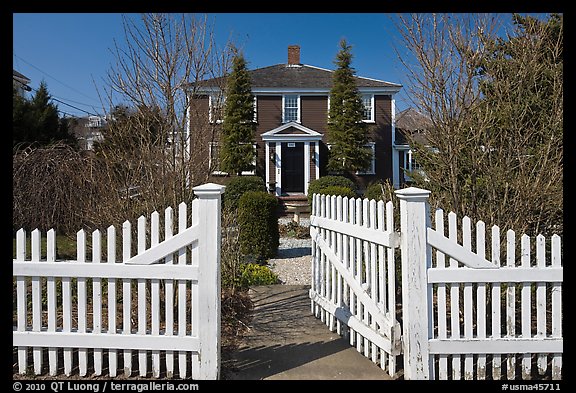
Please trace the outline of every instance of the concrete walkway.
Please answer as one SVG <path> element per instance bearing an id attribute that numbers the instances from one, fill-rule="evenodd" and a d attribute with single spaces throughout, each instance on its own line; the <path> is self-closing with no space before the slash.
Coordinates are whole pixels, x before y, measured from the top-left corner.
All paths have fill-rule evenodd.
<path id="1" fill-rule="evenodd" d="M 308 293 L 309 286 L 283 285 L 271 285 L 251 288 L 251 296 L 255 306 L 251 328 L 237 351 L 231 355 L 232 369 L 225 378 L 239 380 L 259 380 L 263 379 L 278 380 L 358 380 L 362 379 L 379 380 L 391 380 L 390 376 L 369 360 L 360 354 L 334 332 L 330 332 L 327 326 L 311 314 Z"/>

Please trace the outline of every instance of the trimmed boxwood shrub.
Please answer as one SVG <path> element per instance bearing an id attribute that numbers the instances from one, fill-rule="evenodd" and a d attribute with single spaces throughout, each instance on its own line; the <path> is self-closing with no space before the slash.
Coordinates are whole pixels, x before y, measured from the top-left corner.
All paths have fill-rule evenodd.
<path id="1" fill-rule="evenodd" d="M 308 200 L 310 204 L 312 201 L 312 197 L 314 193 L 324 193 L 321 191 L 327 187 L 334 186 L 346 187 L 352 190 L 356 189 L 355 185 L 353 181 L 345 177 L 341 176 L 324 176 L 310 182 L 308 189 Z"/>
<path id="2" fill-rule="evenodd" d="M 321 189 L 320 193 L 324 195 L 332 195 L 345 197 L 345 196 L 349 198 L 355 198 L 356 194 L 353 190 L 348 187 L 340 186 L 329 186 L 322 189 Z"/>
<path id="3" fill-rule="evenodd" d="M 246 191 L 240 198 L 238 202 L 238 219 L 240 250 L 245 255 L 254 257 L 257 260 L 261 260 L 271 258 L 275 256 L 279 245 L 279 233 L 277 215 L 278 202 L 276 197 L 263 191 Z"/>
<path id="4" fill-rule="evenodd" d="M 243 194 L 248 191 L 259 191 L 266 192 L 265 181 L 260 176 L 239 176 L 231 179 L 226 186 L 225 192 L 223 196 L 223 207 L 227 209 L 234 210 L 238 209 L 238 201 Z"/>

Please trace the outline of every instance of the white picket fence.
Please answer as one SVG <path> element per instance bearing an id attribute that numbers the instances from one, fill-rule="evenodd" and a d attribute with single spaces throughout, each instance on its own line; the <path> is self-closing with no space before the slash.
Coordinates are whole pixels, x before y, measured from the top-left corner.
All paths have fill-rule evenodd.
<path id="1" fill-rule="evenodd" d="M 484 222 L 478 221 L 473 232 L 470 218 L 464 216 L 459 230 L 455 213 L 448 213 L 448 234 L 445 235 L 444 211 L 436 210 L 432 227 L 428 201 L 429 191 L 411 187 L 395 192 L 400 201 L 400 232 L 394 232 L 393 203 L 314 195 L 311 221 L 313 282 L 310 293 L 313 313 L 339 334 L 349 334 L 351 344 L 384 369 L 387 363 L 388 373 L 394 376 L 396 372 L 396 356 L 402 352 L 404 379 L 531 379 L 546 374 L 555 380 L 561 379 L 563 346 L 562 327 L 562 287 L 563 277 L 561 239 L 556 234 L 547 242 L 543 236 L 537 236 L 533 248 L 529 236 L 523 235 L 517 244 L 513 230 L 506 232 L 505 247 L 501 247 L 502 235 L 498 226 L 492 227 L 488 237 Z M 395 256 L 399 251 L 401 263 L 401 304 L 396 305 L 395 288 Z M 401 331 L 395 317 L 397 308 L 402 310 Z M 535 249 L 535 260 L 530 255 Z"/>
<path id="2" fill-rule="evenodd" d="M 86 376 L 90 368 L 96 376 L 106 372 L 114 378 L 120 368 L 129 377 L 133 372 L 133 359 L 137 361 L 139 376 L 149 376 L 149 366 L 153 377 L 174 377 L 176 365 L 179 378 L 218 379 L 220 363 L 220 198 L 225 187 L 213 184 L 206 184 L 193 189 L 197 197 L 192 204 L 192 224 L 187 223 L 187 206 L 183 202 L 179 207 L 176 235 L 172 208 L 167 208 L 164 213 L 164 238 L 161 242 L 160 215 L 152 212 L 150 228 L 145 217 L 139 217 L 137 227 L 137 254 L 132 256 L 131 224 L 128 220 L 122 226 L 122 261 L 117 261 L 116 230 L 112 225 L 106 232 L 106 262 L 102 257 L 103 240 L 100 231 L 93 231 L 91 239 L 92 257 L 87 261 L 87 240 L 85 230 L 77 232 L 77 261 L 56 261 L 55 231 L 49 230 L 46 237 L 46 259 L 41 258 L 41 232 L 35 229 L 31 235 L 31 259 L 26 256 L 26 232 L 22 229 L 17 232 L 17 255 L 13 262 L 13 275 L 16 283 L 15 300 L 16 325 L 13 332 L 13 346 L 17 347 L 18 369 L 21 374 L 28 372 L 29 350 L 34 373 L 38 375 L 45 371 L 43 361 L 47 351 L 49 375 L 58 375 L 61 364 L 65 375 L 72 375 L 76 364 L 80 376 Z"/>
<path id="3" fill-rule="evenodd" d="M 444 230 L 444 214 L 442 210 L 435 211 L 435 224 L 432 228 L 428 202 L 429 191 L 410 187 L 395 192 L 400 199 L 402 279 L 402 312 L 404 363 L 404 374 L 407 379 L 530 379 L 546 373 L 550 359 L 552 379 L 561 379 L 563 343 L 561 291 L 563 278 L 560 237 L 553 235 L 548 249 L 543 235 L 536 238 L 536 264 L 531 257 L 530 237 L 522 235 L 519 251 L 513 230 L 506 233 L 506 252 L 501 247 L 501 236 L 498 226 L 491 227 L 490 260 L 486 259 L 486 230 L 483 221 L 476 223 L 475 237 L 468 217 L 463 217 L 460 238 L 455 213 L 448 213 L 448 237 Z M 533 366 L 533 355 L 537 361 L 536 371 Z"/>
<path id="4" fill-rule="evenodd" d="M 330 330 L 349 337 L 350 343 L 361 353 L 392 375 L 397 373 L 397 357 L 400 353 L 400 326 L 396 318 L 396 293 L 394 248 L 399 246 L 398 238 L 394 232 L 393 211 L 392 201 L 387 203 L 336 196 L 316 195 L 313 201 L 310 229 L 312 240 L 312 271 L 313 276 L 310 294 L 312 305 L 312 312 L 328 326 Z"/>
<path id="5" fill-rule="evenodd" d="M 483 221 L 477 221 L 474 235 L 469 217 L 462 218 L 462 248 L 448 254 L 463 255 L 457 259 L 451 258 L 447 267 L 445 250 L 457 239 L 457 222 L 455 213 L 448 213 L 448 238 L 444 234 L 444 212 L 438 208 L 435 213 L 435 229 L 428 228 L 428 242 L 435 250 L 432 267 L 428 269 L 428 285 L 432 284 L 434 302 L 432 315 L 436 315 L 434 336 L 430 341 L 430 353 L 438 363 L 438 379 L 449 379 L 449 365 L 451 361 L 452 379 L 486 379 L 489 364 L 492 379 L 501 379 L 505 368 L 507 379 L 516 379 L 516 359 L 521 362 L 521 379 L 532 379 L 532 354 L 537 354 L 537 372 L 541 375 L 547 373 L 549 353 L 551 358 L 551 374 L 553 379 L 560 379 L 562 360 L 562 323 L 561 300 L 562 274 L 560 236 L 553 235 L 548 247 L 551 252 L 547 258 L 546 240 L 542 235 L 536 236 L 536 259 L 531 258 L 531 239 L 525 234 L 520 239 L 520 265 L 516 256 L 518 247 L 513 230 L 506 231 L 506 246 L 501 248 L 499 227 L 493 226 L 490 231 L 490 243 L 487 247 L 486 230 Z M 463 322 L 459 316 L 459 301 L 463 298 Z M 520 291 L 518 312 L 516 290 Z M 488 247 L 490 254 L 489 261 L 485 260 Z M 533 324 L 533 311 L 536 318 L 535 330 Z M 520 329 L 518 335 L 516 331 L 517 324 Z M 447 293 L 451 299 L 447 303 Z M 471 243 L 475 243 L 474 252 Z"/>

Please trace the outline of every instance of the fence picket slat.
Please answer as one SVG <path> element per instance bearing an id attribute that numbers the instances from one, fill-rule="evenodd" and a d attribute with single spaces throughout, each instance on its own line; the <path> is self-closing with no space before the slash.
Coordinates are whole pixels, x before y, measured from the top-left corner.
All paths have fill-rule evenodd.
<path id="1" fill-rule="evenodd" d="M 523 283 L 521 287 L 521 309 L 522 331 L 522 338 L 531 338 L 531 284 Z M 530 258 L 530 238 L 526 235 L 522 235 L 521 240 L 521 267 L 529 267 L 531 263 Z M 522 379 L 531 379 L 531 354 L 527 353 L 522 355 Z"/>
<path id="2" fill-rule="evenodd" d="M 87 325 L 87 296 L 86 279 L 80 276 L 77 280 L 77 286 L 78 290 L 77 295 L 78 300 L 77 303 L 78 307 L 77 312 L 78 328 L 78 332 L 82 333 L 86 333 Z M 84 230 L 77 231 L 77 263 L 86 263 L 86 234 Z M 79 372 L 80 376 L 87 376 L 88 356 L 88 352 L 86 348 L 80 348 L 78 350 Z"/>
<path id="3" fill-rule="evenodd" d="M 353 277 L 356 277 L 356 265 L 355 261 L 356 255 L 356 241 L 354 237 L 349 237 L 349 269 Z M 357 219 L 356 214 L 355 199 L 350 197 L 348 204 L 349 219 L 349 223 L 355 224 Z M 350 290 L 350 311 L 352 315 L 356 315 L 356 297 L 352 289 L 349 286 Z M 349 331 L 349 342 L 351 346 L 356 346 L 356 334 L 355 330 L 351 328 Z"/>
<path id="4" fill-rule="evenodd" d="M 337 288 L 336 281 L 337 281 L 336 274 L 336 269 L 332 263 L 330 263 L 331 268 L 330 271 L 330 299 L 333 305 L 334 303 L 335 305 L 337 297 L 336 292 Z M 332 195 L 330 198 L 330 219 L 336 219 L 336 196 Z M 330 231 L 330 246 L 335 253 L 337 251 L 336 238 L 336 231 Z M 330 318 L 330 331 L 335 331 L 336 327 L 336 318 L 331 313 Z"/>
<path id="5" fill-rule="evenodd" d="M 551 295 L 552 299 L 551 312 L 552 324 L 551 329 L 551 337 L 562 337 L 562 284 L 557 282 L 552 284 L 552 291 Z M 553 235 L 551 239 L 551 265 L 555 267 L 561 267 L 561 238 L 557 235 Z M 552 357 L 552 379 L 559 380 L 562 378 L 561 372 L 562 368 L 562 353 L 555 353 Z"/>
<path id="6" fill-rule="evenodd" d="M 381 313 L 386 314 L 387 312 L 387 298 L 386 293 L 387 289 L 386 280 L 386 251 L 384 246 L 378 245 L 377 249 L 378 279 L 377 277 L 378 293 L 378 297 L 377 302 Z M 386 231 L 385 224 L 386 224 L 385 207 L 384 201 L 380 200 L 377 203 L 377 221 L 376 225 L 378 230 L 384 232 Z M 380 366 L 384 371 L 388 366 L 388 355 L 384 349 L 380 348 Z"/>
<path id="7" fill-rule="evenodd" d="M 500 283 L 492 283 L 491 296 L 491 337 L 496 339 L 501 337 L 501 287 Z M 495 266 L 500 266 L 500 232 L 498 226 L 493 226 L 491 232 L 491 239 L 492 243 L 491 250 L 491 261 Z M 492 376 L 493 380 L 500 380 L 501 376 L 501 356 L 498 354 L 494 354 L 492 360 Z"/>
<path id="8" fill-rule="evenodd" d="M 459 284 L 450 284 L 450 299 L 451 307 L 450 311 L 451 325 L 451 338 L 460 339 L 460 323 L 459 316 L 460 312 L 459 297 Z M 456 215 L 453 211 L 448 214 L 449 234 L 449 239 L 457 243 L 457 232 Z M 452 368 L 453 374 L 452 379 L 459 380 L 461 377 L 461 355 L 452 355 Z M 458 262 L 451 257 L 449 261 L 450 268 L 458 268 Z"/>
<path id="9" fill-rule="evenodd" d="M 375 243 L 370 243 L 370 256 L 369 260 L 370 270 L 370 281 L 369 286 L 371 298 L 374 304 L 378 305 L 378 294 L 377 265 L 377 249 Z M 375 200 L 369 200 L 369 212 L 370 228 L 377 230 L 377 208 Z M 376 363 L 378 359 L 378 348 L 375 343 L 372 343 L 371 348 L 371 358 L 374 363 Z M 376 325 L 374 321 L 375 317 L 370 316 L 371 321 L 370 326 L 374 329 L 376 329 Z"/>
<path id="10" fill-rule="evenodd" d="M 476 318 L 477 332 L 476 337 L 480 339 L 486 339 L 486 283 L 477 283 L 477 297 Z M 476 225 L 476 254 L 485 259 L 485 225 L 483 221 L 478 221 Z M 482 380 L 486 379 L 486 354 L 479 354 L 477 357 L 477 379 Z"/>
<path id="11" fill-rule="evenodd" d="M 123 313 L 123 335 L 132 335 L 131 318 L 131 279 L 122 279 Z M 131 237 L 131 224 L 129 221 L 125 221 L 122 228 L 123 236 L 123 263 L 124 263 L 131 258 L 131 246 L 132 242 Z M 132 350 L 124 350 L 123 356 L 124 372 L 125 376 L 128 377 L 132 374 Z"/>
<path id="12" fill-rule="evenodd" d="M 334 267 L 333 272 L 336 277 L 336 303 L 338 307 L 342 307 L 343 303 L 343 280 L 341 276 Z M 336 233 L 336 254 L 343 262 L 343 235 L 340 233 Z M 342 222 L 342 196 L 336 196 L 336 215 L 332 217 L 338 221 L 338 222 Z M 336 321 L 336 330 L 338 335 L 342 334 L 342 322 L 338 319 Z"/>
<path id="13" fill-rule="evenodd" d="M 32 301 L 32 331 L 36 332 L 40 332 L 42 328 L 42 323 L 41 284 L 40 277 L 34 275 L 31 279 Z M 41 235 L 39 230 L 35 229 L 31 235 L 31 260 L 35 262 L 40 261 L 41 245 Z M 38 347 L 33 347 L 33 354 L 34 372 L 36 375 L 40 375 L 42 371 L 42 348 Z"/>
<path id="14" fill-rule="evenodd" d="M 370 257 L 369 252 L 369 243 L 366 241 L 362 241 L 363 255 L 362 266 L 364 270 L 364 280 L 360 279 L 360 282 L 364 281 L 366 285 L 366 289 L 370 289 L 371 266 L 369 262 Z M 362 213 L 363 219 L 362 226 L 368 228 L 370 224 L 369 219 L 369 203 L 368 199 L 362 199 Z M 363 344 L 364 356 L 368 357 L 370 354 L 370 343 L 367 337 L 364 337 Z M 362 305 L 363 311 L 363 321 L 365 325 L 369 326 L 369 316 L 367 308 Z"/>
<path id="15" fill-rule="evenodd" d="M 515 283 L 508 283 L 506 293 L 506 337 L 515 337 L 516 310 L 515 312 L 516 305 Z M 509 229 L 506 234 L 507 238 L 507 250 L 506 257 L 507 261 L 506 263 L 508 267 L 515 267 L 515 249 L 516 245 L 515 238 L 515 232 Z M 516 377 L 515 371 L 516 363 L 516 358 L 515 354 L 509 354 L 507 357 L 507 380 L 514 380 Z"/>
<path id="16" fill-rule="evenodd" d="M 174 301 L 174 285 L 173 280 L 165 280 L 165 334 L 171 337 L 174 333 L 174 317 L 173 313 Z M 165 239 L 170 239 L 173 235 L 173 211 L 172 207 L 165 208 L 165 217 L 164 221 L 165 227 Z M 174 351 L 166 351 L 165 355 L 166 367 L 166 374 L 167 378 L 173 378 L 174 372 Z M 166 257 L 165 263 L 169 265 L 174 264 L 173 254 L 171 254 Z"/>
<path id="17" fill-rule="evenodd" d="M 463 302 L 464 310 L 464 337 L 468 339 L 473 338 L 473 312 L 472 283 L 466 282 L 464 285 L 463 294 L 464 298 Z M 464 216 L 462 222 L 463 245 L 466 250 L 471 251 L 471 222 L 469 216 Z M 464 379 L 469 380 L 473 379 L 473 355 L 467 353 L 464 357 Z"/>
<path id="18" fill-rule="evenodd" d="M 344 233 L 342 236 L 342 257 L 344 266 L 346 270 L 350 271 L 350 237 Z M 345 223 L 349 223 L 349 202 L 348 197 L 345 196 L 342 200 L 341 208 L 342 210 L 341 221 Z M 343 303 L 349 310 L 350 307 L 350 290 L 349 286 L 346 281 L 342 279 Z M 342 329 L 345 329 L 344 334 L 343 334 L 345 338 L 349 338 L 350 331 L 348 326 L 344 325 Z"/>
<path id="19" fill-rule="evenodd" d="M 102 293 L 101 278 L 93 278 L 93 300 L 92 304 L 93 310 L 93 328 L 92 332 L 95 334 L 102 334 L 102 325 L 101 327 L 102 320 L 101 316 L 102 310 Z M 92 235 L 92 263 L 101 263 L 101 234 L 99 230 L 95 230 Z M 94 364 L 94 369 L 95 375 L 99 376 L 102 375 L 102 362 L 103 350 L 101 349 L 95 348 L 93 352 Z"/>
<path id="20" fill-rule="evenodd" d="M 64 333 L 70 333 L 72 328 L 72 291 L 71 279 L 63 276 L 62 281 L 62 329 Z M 64 372 L 66 376 L 70 376 L 72 370 L 73 360 L 72 355 L 73 353 L 71 348 L 64 348 L 63 350 Z"/>
<path id="21" fill-rule="evenodd" d="M 57 305 L 56 282 L 56 277 L 47 277 L 47 311 L 48 317 L 47 332 L 56 332 L 56 315 Z M 56 238 L 54 229 L 50 229 L 47 233 L 47 256 L 46 258 L 47 262 L 56 262 Z M 49 375 L 54 376 L 57 374 L 58 366 L 57 348 L 48 348 Z"/>
<path id="22" fill-rule="evenodd" d="M 362 284 L 363 268 L 362 262 L 363 254 L 363 243 L 360 238 L 356 238 L 356 280 L 360 285 Z M 356 210 L 356 224 L 359 226 L 363 226 L 362 205 L 362 201 L 360 198 L 356 198 L 356 202 L 355 206 Z M 359 320 L 363 320 L 362 303 L 361 301 L 357 301 L 356 308 L 356 316 Z M 358 352 L 362 352 L 363 338 L 359 333 L 357 333 L 356 342 L 356 348 Z"/>
<path id="23" fill-rule="evenodd" d="M 387 251 L 387 280 L 388 304 L 387 311 L 392 320 L 396 321 L 396 313 L 397 309 L 396 302 L 396 276 L 395 253 L 394 249 L 388 246 Z M 392 201 L 388 201 L 386 204 L 386 231 L 392 234 L 395 230 L 394 223 L 394 206 Z M 388 371 L 389 375 L 396 375 L 397 360 L 395 355 L 390 355 L 388 358 Z M 400 340 L 400 327 L 398 323 L 395 323 L 394 340 Z"/>
<path id="24" fill-rule="evenodd" d="M 437 337 L 440 339 L 447 339 L 446 300 L 446 284 L 442 283 L 439 283 L 437 289 L 437 301 L 438 323 L 438 330 Z M 439 361 L 439 380 L 448 380 L 448 356 L 445 354 L 438 355 Z M 440 209 L 436 209 L 435 214 L 435 230 L 444 235 L 444 212 Z M 445 261 L 445 254 L 439 251 L 436 251 L 436 268 L 446 268 Z"/>
<path id="25" fill-rule="evenodd" d="M 186 336 L 187 327 L 186 308 L 186 280 L 178 280 L 177 287 L 178 285 L 178 336 L 182 337 Z M 178 229 L 179 233 L 185 231 L 187 224 L 187 204 L 183 202 L 179 204 L 178 223 Z M 178 357 L 179 373 L 179 378 L 186 378 L 187 374 L 187 353 L 184 351 L 179 351 Z M 186 247 L 185 247 L 178 250 L 178 264 L 182 265 L 186 265 L 187 255 Z"/>
<path id="26" fill-rule="evenodd" d="M 200 300 L 199 287 L 197 283 L 192 283 L 191 294 L 192 299 L 191 300 L 191 336 L 199 336 L 200 332 L 200 316 L 198 310 L 200 310 Z M 198 353 L 192 353 L 192 357 L 191 368 L 192 378 L 195 378 L 200 373 L 200 359 Z M 192 225 L 199 224 L 199 199 L 194 199 L 192 203 Z M 192 246 L 192 266 L 200 267 L 200 253 L 198 243 Z"/>
<path id="27" fill-rule="evenodd" d="M 26 322 L 27 310 L 27 299 L 26 278 L 21 276 L 16 277 L 17 295 L 17 332 L 23 332 L 26 330 L 27 320 Z M 18 262 L 24 263 L 26 256 L 26 232 L 22 228 L 17 231 L 16 238 L 16 257 Z M 19 373 L 22 374 L 26 373 L 27 369 L 27 347 L 20 346 L 18 349 L 18 357 Z"/>
<path id="28" fill-rule="evenodd" d="M 536 284 L 536 306 L 537 328 L 536 337 L 542 338 L 546 337 L 546 283 L 541 282 Z M 543 235 L 538 235 L 536 239 L 536 255 L 537 267 L 542 268 L 546 268 L 545 239 Z M 538 372 L 542 375 L 546 373 L 547 367 L 547 358 L 546 354 L 539 354 L 537 360 Z"/>
<path id="29" fill-rule="evenodd" d="M 160 332 L 160 283 L 158 279 L 151 279 L 151 306 L 150 310 L 151 314 L 151 332 L 153 336 L 159 336 Z M 159 220 L 159 213 L 155 210 L 151 215 L 151 247 L 155 246 L 159 244 L 160 231 Z M 160 351 L 154 350 L 152 353 L 152 375 L 155 379 L 160 377 Z"/>
<path id="30" fill-rule="evenodd" d="M 108 313 L 108 334 L 117 334 L 117 329 L 116 321 L 117 313 L 116 296 L 117 290 L 116 283 L 116 279 L 108 279 L 108 301 L 107 305 Z M 116 264 L 116 230 L 114 226 L 109 226 L 107 229 L 107 263 L 112 264 Z M 117 370 L 118 366 L 117 361 L 117 349 L 109 349 L 108 354 L 109 375 L 114 378 L 117 374 Z"/>
<path id="31" fill-rule="evenodd" d="M 146 279 L 137 279 L 137 293 L 138 327 L 137 334 L 142 335 L 146 335 L 147 325 L 147 306 L 146 283 Z M 137 221 L 137 254 L 139 255 L 146 251 L 146 219 L 144 216 L 140 216 Z M 138 353 L 139 375 L 142 377 L 146 377 L 147 373 L 147 351 L 143 350 L 139 350 Z"/>
<path id="32" fill-rule="evenodd" d="M 320 266 L 319 272 L 320 292 L 321 295 L 324 299 L 326 296 L 326 262 L 327 264 L 325 254 L 321 251 Z M 321 194 L 320 199 L 320 211 L 319 213 L 321 217 L 326 217 L 326 196 Z M 326 323 L 326 311 L 322 308 L 320 311 L 320 318 L 321 322 Z M 322 228 L 321 233 L 322 239 L 326 240 L 326 230 Z"/>

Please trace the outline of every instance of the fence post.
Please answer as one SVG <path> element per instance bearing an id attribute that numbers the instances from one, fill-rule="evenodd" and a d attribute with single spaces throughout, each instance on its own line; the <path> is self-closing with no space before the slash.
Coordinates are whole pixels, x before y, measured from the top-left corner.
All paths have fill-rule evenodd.
<path id="1" fill-rule="evenodd" d="M 428 341 L 431 337 L 432 329 L 431 290 L 427 282 L 427 270 L 431 262 L 431 250 L 427 243 L 427 229 L 430 225 L 429 208 L 428 200 L 430 191 L 413 187 L 394 191 L 400 200 L 401 248 L 402 303 L 403 333 L 404 370 L 405 380 L 427 380 L 433 378 L 433 366 L 429 361 Z"/>
<path id="2" fill-rule="evenodd" d="M 200 228 L 199 246 L 199 275 L 198 282 L 200 302 L 200 309 L 192 312 L 199 312 L 200 367 L 198 379 L 209 379 L 214 380 L 219 378 L 220 368 L 220 299 L 221 295 L 220 260 L 221 226 L 221 195 L 224 191 L 225 186 L 210 183 L 192 188 L 199 201 L 197 211 L 192 211 L 192 215 L 198 214 L 198 224 Z"/>

